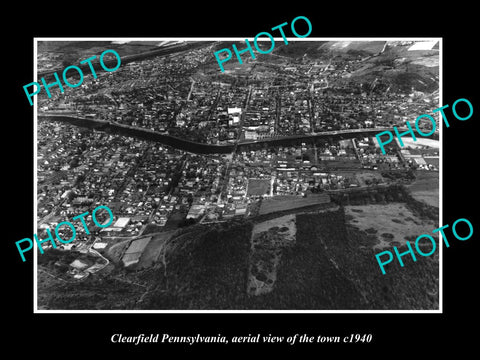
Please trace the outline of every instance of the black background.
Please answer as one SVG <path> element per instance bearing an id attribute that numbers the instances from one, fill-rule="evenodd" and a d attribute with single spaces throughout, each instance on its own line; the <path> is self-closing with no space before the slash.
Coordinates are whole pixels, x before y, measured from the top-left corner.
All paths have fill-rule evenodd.
<path id="1" fill-rule="evenodd" d="M 346 3 L 333 6 L 322 4 L 315 5 L 277 4 L 262 9 L 242 3 L 198 4 L 193 8 L 183 2 L 176 10 L 161 4 L 144 4 L 136 3 L 112 3 L 102 8 L 94 4 L 85 4 L 69 9 L 48 4 L 10 13 L 15 22 L 2 24 L 5 46 L 2 58 L 4 72 L 3 89 L 3 120 L 6 126 L 2 142 L 3 242 L 3 277 L 8 284 L 3 294 L 5 318 L 2 325 L 8 333 L 5 343 L 18 351 L 27 346 L 55 357 L 68 356 L 80 349 L 108 351 L 109 355 L 152 352 L 161 358 L 168 349 L 183 354 L 203 350 L 209 353 L 247 351 L 253 354 L 259 348 L 287 353 L 294 351 L 309 351 L 316 357 L 346 350 L 361 353 L 388 356 L 395 354 L 414 355 L 424 352 L 431 355 L 442 349 L 459 348 L 466 350 L 472 347 L 478 333 L 474 319 L 477 303 L 476 291 L 478 284 L 476 268 L 479 236 L 478 215 L 473 205 L 477 199 L 476 174 L 478 165 L 476 142 L 480 108 L 476 88 L 478 77 L 477 69 L 478 39 L 474 36 L 475 22 L 473 5 L 451 4 L 447 8 L 439 4 L 421 9 L 417 4 L 389 4 L 378 7 L 358 3 L 353 7 Z M 450 128 L 443 131 L 443 224 L 451 224 L 459 218 L 468 218 L 474 225 L 474 235 L 467 242 L 452 240 L 450 248 L 444 248 L 443 277 L 444 314 L 116 314 L 33 314 L 33 274 L 32 255 L 22 264 L 14 242 L 33 235 L 33 202 L 37 200 L 33 192 L 33 112 L 23 92 L 23 85 L 33 81 L 33 37 L 195 37 L 252 36 L 301 15 L 308 16 L 314 29 L 309 37 L 443 37 L 443 104 L 451 104 L 459 98 L 467 98 L 473 104 L 474 114 L 469 120 L 462 122 L 450 117 Z M 311 335 L 342 336 L 359 333 L 374 335 L 371 344 L 322 344 L 228 345 L 120 344 L 112 344 L 109 339 L 114 332 L 132 336 L 153 333 L 187 336 L 196 334 L 207 335 L 243 335 L 254 334 L 286 336 L 306 333 Z"/>

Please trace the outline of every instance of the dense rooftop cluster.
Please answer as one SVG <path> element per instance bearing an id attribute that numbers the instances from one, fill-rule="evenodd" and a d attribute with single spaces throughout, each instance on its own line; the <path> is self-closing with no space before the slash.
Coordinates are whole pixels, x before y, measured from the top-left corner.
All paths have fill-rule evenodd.
<path id="1" fill-rule="evenodd" d="M 97 79 L 87 75 L 82 86 L 74 89 L 66 88 L 66 94 L 56 93 L 51 100 L 41 93 L 40 107 L 45 110 L 72 111 L 82 115 L 145 128 L 180 137 L 211 144 L 221 144 L 242 139 L 251 140 L 296 134 L 312 134 L 330 130 L 339 130 L 398 125 L 403 126 L 405 122 L 431 110 L 434 102 L 439 98 L 413 89 L 406 93 L 404 87 L 395 86 L 379 76 L 368 81 L 349 80 L 355 70 L 361 70 L 363 63 L 359 57 L 333 57 L 326 61 L 280 57 L 273 61 L 267 61 L 265 55 L 256 60 L 249 59 L 222 75 L 210 72 L 211 46 L 177 54 L 127 63 L 113 73 L 100 73 Z M 237 70 L 242 75 L 234 76 Z M 50 56 L 42 53 L 42 58 Z"/>
<path id="2" fill-rule="evenodd" d="M 278 196 L 303 196 L 380 185 L 396 180 L 395 176 L 382 178 L 381 171 L 405 172 L 411 169 L 438 170 L 438 149 L 425 146 L 400 147 L 394 141 L 386 146 L 387 155 L 382 155 L 374 138 L 365 137 L 343 140 L 306 140 L 302 144 L 237 150 L 227 155 L 198 155 L 157 143 L 80 128 L 58 122 L 40 121 L 38 126 L 38 212 L 39 228 L 50 227 L 99 205 L 108 205 L 118 222 L 89 236 L 79 233 L 75 247 L 90 246 L 99 233 L 104 239 L 142 235 L 146 231 L 173 229 L 195 222 L 207 223 L 227 220 L 231 218 L 252 216 L 255 206 L 264 198 Z M 163 133 L 208 144 L 223 144 L 252 141 L 295 134 L 313 134 L 331 130 L 341 130 L 398 125 L 430 110 L 435 97 L 425 96 L 414 91 L 409 95 L 392 91 L 378 80 L 368 84 L 345 80 L 359 62 L 356 58 L 343 58 L 326 61 L 286 58 L 268 63 L 264 57 L 237 66 L 241 75 L 235 78 L 235 69 L 227 69 L 225 75 L 211 75 L 209 68 L 211 46 L 162 57 L 156 57 L 126 64 L 114 73 L 100 73 L 98 79 L 86 78 L 82 86 L 48 98 L 40 97 L 40 111 L 74 113 L 81 116 L 150 129 Z"/>

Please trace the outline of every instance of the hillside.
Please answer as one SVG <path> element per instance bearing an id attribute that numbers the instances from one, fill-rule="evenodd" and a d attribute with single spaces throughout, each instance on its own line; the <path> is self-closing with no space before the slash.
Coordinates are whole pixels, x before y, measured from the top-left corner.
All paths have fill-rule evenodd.
<path id="1" fill-rule="evenodd" d="M 273 291 L 259 296 L 246 296 L 247 262 L 253 260 L 249 246 L 251 224 L 245 223 L 205 232 L 198 238 L 198 231 L 190 232 L 176 239 L 176 245 L 171 245 L 167 254 L 166 287 L 157 286 L 156 292 L 149 294 L 149 302 L 142 303 L 142 308 L 172 308 L 207 309 L 364 309 L 438 309 L 438 257 L 421 258 L 416 263 L 406 260 L 407 265 L 402 268 L 395 262 L 389 266 L 387 275 L 382 275 L 374 256 L 379 251 L 373 247 L 385 240 L 378 235 L 363 231 L 349 224 L 342 207 L 335 211 L 325 211 L 293 215 L 296 223 L 296 239 L 294 244 L 282 248 Z M 392 206 L 396 204 L 404 204 L 416 219 L 416 223 L 430 229 L 432 220 L 437 214 L 433 211 L 427 212 L 412 199 L 405 199 L 409 202 L 370 206 Z M 399 231 L 409 229 L 411 225 L 399 225 Z M 257 250 L 257 257 L 268 254 Z M 163 301 L 169 299 L 168 304 Z"/>
<path id="2" fill-rule="evenodd" d="M 342 86 L 351 83 L 363 84 L 366 91 L 374 90 L 370 87 L 374 82 L 376 91 L 384 92 L 388 89 L 392 92 L 409 93 L 413 90 L 429 94 L 438 89 L 439 65 L 438 49 L 426 50 L 410 50 L 414 42 L 382 41 L 325 41 L 297 42 L 293 41 L 287 45 L 281 44 L 274 49 L 275 54 L 296 59 L 306 57 L 311 60 L 317 60 L 325 64 L 329 63 L 336 67 L 337 72 L 344 67 L 345 69 L 340 78 L 331 81 L 331 85 Z M 348 64 L 348 68 L 344 65 Z"/>
<path id="3" fill-rule="evenodd" d="M 396 260 L 387 266 L 387 275 L 382 275 L 374 255 L 384 248 L 391 248 L 395 244 L 402 252 L 405 239 L 411 240 L 418 232 L 427 233 L 438 219 L 438 209 L 413 199 L 407 192 L 398 190 L 402 200 L 393 203 L 385 199 L 395 200 L 388 194 L 376 197 L 367 192 L 344 199 L 334 199 L 339 204 L 336 208 L 307 210 L 295 214 L 283 215 L 290 225 L 279 226 L 286 221 L 278 218 L 262 220 L 254 224 L 249 221 L 234 221 L 213 225 L 195 225 L 181 229 L 173 235 L 151 243 L 156 254 L 144 254 L 149 260 L 138 270 L 128 270 L 115 261 L 108 269 L 79 282 L 60 282 L 43 276 L 39 288 L 39 306 L 49 309 L 189 309 L 330 310 L 367 309 L 383 310 L 410 309 L 438 309 L 438 252 L 430 257 L 418 257 L 417 263 L 406 257 L 403 269 Z M 53 260 L 42 261 L 44 270 L 51 272 L 56 265 Z M 252 284 L 262 286 L 264 290 L 251 288 Z M 384 233 L 391 228 L 396 234 Z"/>
<path id="4" fill-rule="evenodd" d="M 247 223 L 234 225 L 227 228 L 221 226 L 213 227 L 195 226 L 187 232 L 171 240 L 167 246 L 164 263 L 160 264 L 155 268 L 156 272 L 162 274 L 160 282 L 152 288 L 151 292 L 146 295 L 140 307 L 147 309 L 225 309 L 242 306 L 245 300 L 246 276 L 249 247 L 249 234 L 252 226 Z"/>
<path id="5" fill-rule="evenodd" d="M 377 242 L 367 234 L 345 224 L 345 217 L 343 209 L 335 212 L 328 212 L 320 215 L 312 214 L 303 214 L 297 217 L 297 246 L 286 249 L 280 268 L 277 274 L 278 278 L 275 290 L 267 295 L 252 299 L 252 306 L 261 309 L 390 309 L 433 309 L 438 307 L 438 260 L 433 258 L 423 258 L 415 263 L 410 262 L 403 268 L 396 264 L 389 268 L 387 275 L 381 275 L 371 247 Z"/>

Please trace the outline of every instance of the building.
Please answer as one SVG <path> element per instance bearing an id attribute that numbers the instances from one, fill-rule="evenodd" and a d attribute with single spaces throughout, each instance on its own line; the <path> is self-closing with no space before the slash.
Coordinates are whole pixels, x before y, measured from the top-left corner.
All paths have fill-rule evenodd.
<path id="1" fill-rule="evenodd" d="M 204 214 L 205 210 L 205 205 L 197 204 L 193 205 L 192 205 L 186 217 L 186 219 L 191 219 L 189 218 L 197 219 L 202 215 Z"/>
<path id="2" fill-rule="evenodd" d="M 258 133 L 256 131 L 252 131 L 246 130 L 245 133 L 245 139 L 248 140 L 257 140 L 258 138 Z"/>
<path id="3" fill-rule="evenodd" d="M 128 217 L 120 217 L 115 223 L 113 226 L 113 227 L 120 228 L 125 228 L 126 224 L 127 226 L 130 221 L 130 218 Z"/>

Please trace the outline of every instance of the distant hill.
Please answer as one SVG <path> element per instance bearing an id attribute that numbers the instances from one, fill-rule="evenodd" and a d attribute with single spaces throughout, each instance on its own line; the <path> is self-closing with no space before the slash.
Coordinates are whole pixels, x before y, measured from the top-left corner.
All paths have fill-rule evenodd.
<path id="1" fill-rule="evenodd" d="M 280 46 L 274 50 L 279 55 L 291 57 L 299 57 L 306 56 L 312 59 L 332 58 L 330 57 L 346 54 L 354 57 L 359 55 L 366 56 L 380 53 L 386 42 L 384 41 L 293 41 L 286 45 L 281 42 L 275 42 Z"/>
<path id="2" fill-rule="evenodd" d="M 159 45 L 160 41 L 131 42 L 99 41 L 38 41 L 38 55 L 53 54 L 59 55 L 56 59 L 51 61 L 54 68 L 62 71 L 64 67 L 72 65 L 78 65 L 79 62 L 93 55 L 99 55 L 108 49 L 112 49 L 118 52 L 122 59 L 128 55 L 135 55 L 146 52 L 160 49 Z M 39 68 L 39 72 L 44 69 Z M 164 46 L 172 44 L 169 43 Z M 98 56 L 96 61 L 98 63 Z"/>
<path id="3" fill-rule="evenodd" d="M 376 81 L 376 91 L 384 92 L 388 89 L 393 92 L 408 93 L 419 91 L 429 94 L 438 90 L 439 63 L 438 43 L 430 50 L 410 50 L 414 41 L 407 42 L 395 41 L 315 41 L 309 42 L 291 41 L 288 45 L 278 42 L 274 52 L 278 55 L 299 60 L 305 57 L 311 60 L 318 60 L 322 63 L 332 63 L 336 71 L 341 71 L 343 66 L 348 62 L 349 67 L 347 72 L 343 72 L 341 77 L 331 81 L 331 85 L 346 86 L 351 83 L 363 84 L 366 91 L 371 91 L 370 85 Z"/>
<path id="4" fill-rule="evenodd" d="M 414 91 L 420 91 L 428 94 L 438 89 L 439 66 L 438 43 L 430 50 L 409 50 L 415 42 L 385 41 L 299 41 L 291 40 L 287 46 L 281 41 L 276 41 L 275 47 L 271 54 L 276 56 L 264 55 L 257 53 L 257 59 L 273 63 L 284 62 L 288 57 L 298 63 L 304 58 L 327 64 L 333 61 L 333 66 L 349 63 L 348 73 L 343 73 L 342 77 L 336 79 L 329 84 L 341 86 L 352 82 L 366 85 L 366 91 L 370 90 L 368 86 L 376 81 L 376 91 L 388 91 L 407 93 Z M 56 58 L 48 62 L 48 66 L 54 65 L 53 68 L 60 70 L 64 67 L 74 64 L 93 55 L 99 55 L 106 49 L 115 49 L 124 60 L 126 56 L 147 52 L 174 45 L 172 41 L 135 41 L 129 42 L 113 41 L 39 41 L 38 46 L 38 54 L 57 54 Z M 234 42 L 240 50 L 245 48 L 245 43 L 241 41 L 219 41 L 214 43 L 212 53 L 224 48 L 231 49 Z M 233 60 L 226 63 L 227 68 L 239 66 L 233 53 Z M 213 55 L 207 59 L 217 71 L 218 66 Z M 243 58 L 250 56 L 244 53 Z"/>

